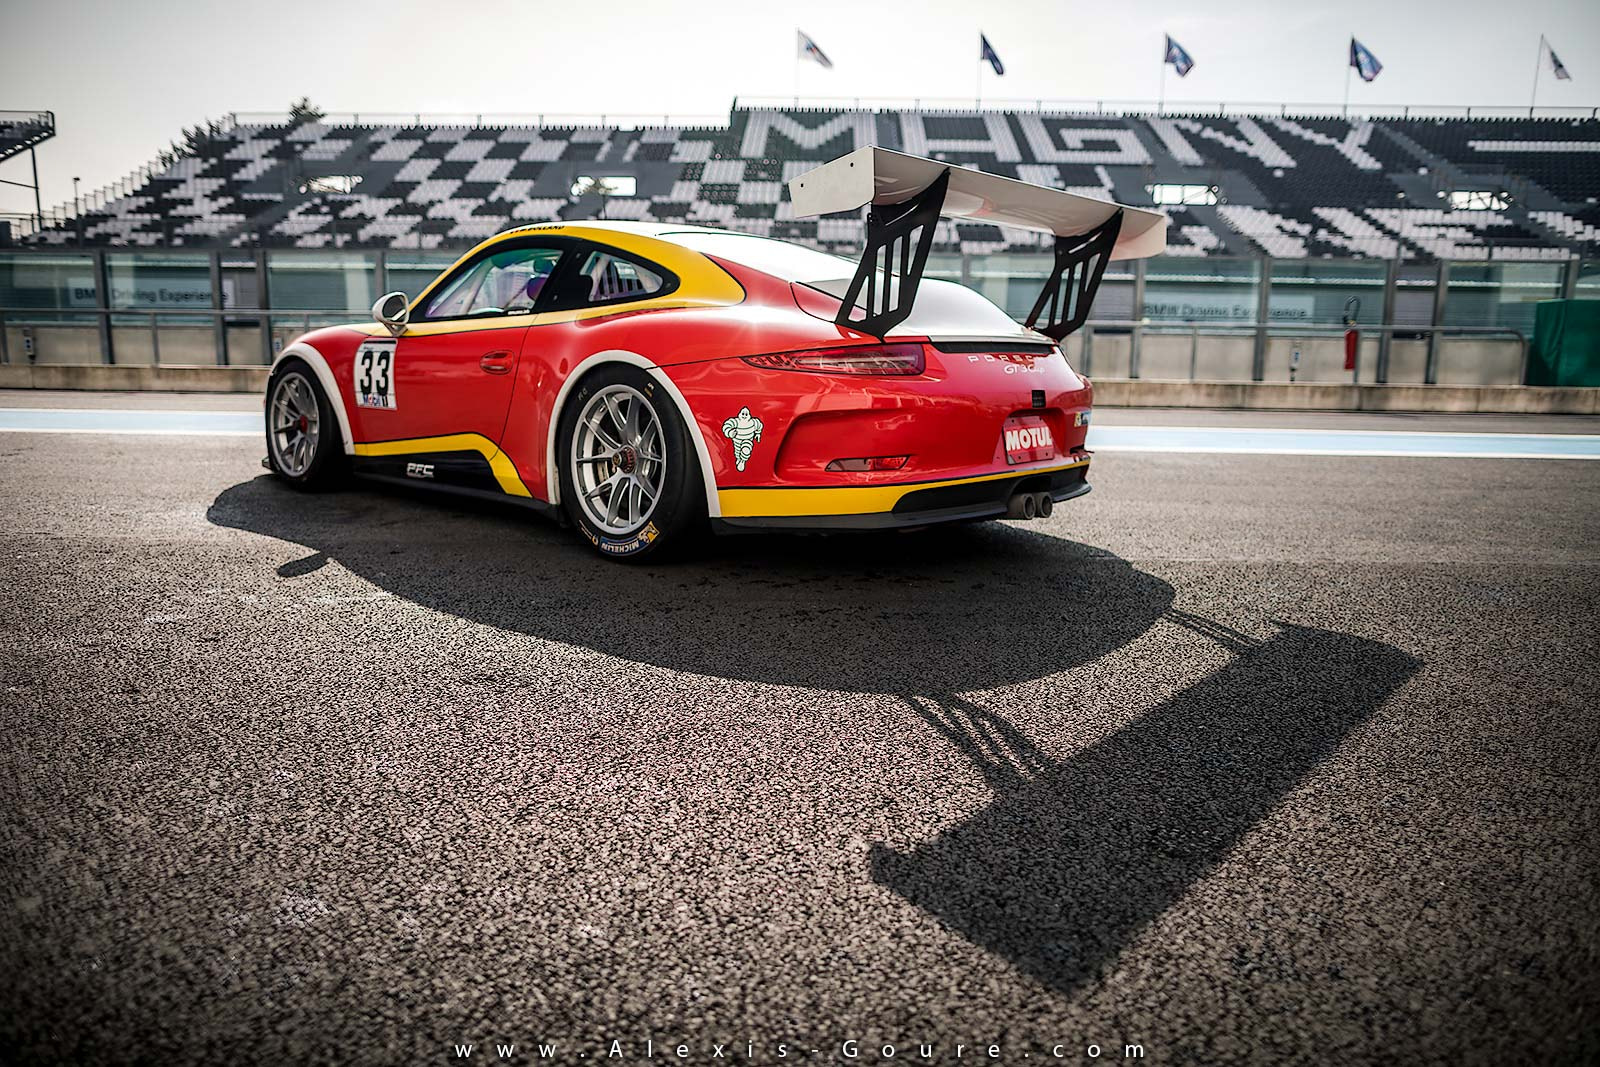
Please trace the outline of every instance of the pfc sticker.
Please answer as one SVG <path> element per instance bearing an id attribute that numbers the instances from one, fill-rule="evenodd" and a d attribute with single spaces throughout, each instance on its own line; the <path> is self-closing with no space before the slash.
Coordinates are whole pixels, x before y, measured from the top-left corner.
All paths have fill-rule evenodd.
<path id="1" fill-rule="evenodd" d="M 751 415 L 749 407 L 742 407 L 737 415 L 728 419 L 723 423 L 722 432 L 732 442 L 737 471 L 744 470 L 753 450 L 753 444 L 761 439 L 763 424 L 761 420 Z"/>
<path id="2" fill-rule="evenodd" d="M 353 363 L 354 391 L 357 405 L 361 407 L 396 410 L 397 402 L 393 375 L 397 341 L 393 339 L 369 339 L 361 344 L 356 353 Z"/>

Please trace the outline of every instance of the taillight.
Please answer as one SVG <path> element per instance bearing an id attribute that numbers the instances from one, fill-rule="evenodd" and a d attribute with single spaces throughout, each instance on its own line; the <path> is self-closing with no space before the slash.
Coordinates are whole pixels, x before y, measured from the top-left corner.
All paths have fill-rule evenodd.
<path id="1" fill-rule="evenodd" d="M 745 362 L 761 368 L 828 374 L 876 376 L 909 376 L 923 373 L 926 365 L 923 347 L 919 344 L 884 344 L 789 352 L 744 357 Z"/>

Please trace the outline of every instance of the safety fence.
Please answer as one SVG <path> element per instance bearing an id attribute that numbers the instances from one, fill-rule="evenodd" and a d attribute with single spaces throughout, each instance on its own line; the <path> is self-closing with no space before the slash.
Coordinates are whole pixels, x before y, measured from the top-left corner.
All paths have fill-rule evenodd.
<path id="1" fill-rule="evenodd" d="M 1509 384 L 1521 381 L 1538 301 L 1600 296 L 1600 260 L 1528 262 L 1445 261 L 1428 263 L 1359 259 L 1167 258 L 1112 264 L 1097 296 L 1094 320 L 1068 343 L 1068 354 L 1095 375 L 1138 378 Z M 320 325 L 368 319 L 371 302 L 388 290 L 417 294 L 456 259 L 456 252 L 324 250 L 0 251 L 0 359 L 5 362 L 265 366 L 295 335 Z M 1049 255 L 1000 254 L 930 256 L 926 275 L 966 283 L 1022 320 L 1051 269 Z M 1360 333 L 1349 361 L 1345 352 L 1348 328 Z"/>

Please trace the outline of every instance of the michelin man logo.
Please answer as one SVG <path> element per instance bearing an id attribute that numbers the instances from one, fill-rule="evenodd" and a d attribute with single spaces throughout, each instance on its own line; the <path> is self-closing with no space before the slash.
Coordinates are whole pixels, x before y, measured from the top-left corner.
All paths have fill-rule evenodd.
<path id="1" fill-rule="evenodd" d="M 723 435 L 730 439 L 733 444 L 737 470 L 743 471 L 752 452 L 754 443 L 761 439 L 763 424 L 761 420 L 751 415 L 749 407 L 743 407 L 737 415 L 725 421 L 722 428 Z"/>

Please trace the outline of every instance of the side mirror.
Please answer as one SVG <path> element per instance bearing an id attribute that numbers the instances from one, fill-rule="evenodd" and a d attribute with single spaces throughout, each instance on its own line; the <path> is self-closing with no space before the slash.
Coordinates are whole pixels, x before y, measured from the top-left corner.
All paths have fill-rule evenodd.
<path id="1" fill-rule="evenodd" d="M 405 330 L 409 316 L 409 301 L 405 293 L 396 291 L 382 296 L 372 307 L 373 318 L 388 329 L 392 335 L 398 336 Z"/>

